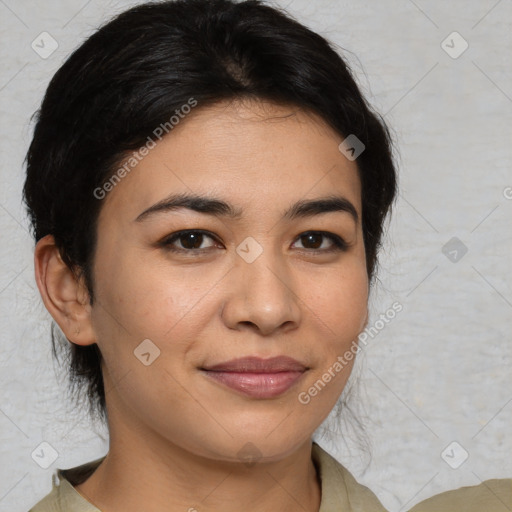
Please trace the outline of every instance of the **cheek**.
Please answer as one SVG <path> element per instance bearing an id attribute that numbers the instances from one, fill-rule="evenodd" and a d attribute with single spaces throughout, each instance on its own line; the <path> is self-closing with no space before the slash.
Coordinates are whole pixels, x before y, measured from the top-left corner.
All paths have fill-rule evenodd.
<path id="1" fill-rule="evenodd" d="M 120 261 L 114 271 L 99 274 L 98 300 L 93 310 L 94 326 L 100 348 L 111 380 L 125 400 L 136 410 L 159 417 L 160 412 L 155 409 L 159 397 L 166 397 L 169 406 L 183 407 L 187 397 L 179 383 L 185 382 L 190 368 L 185 365 L 186 355 L 211 317 L 214 308 L 205 293 L 214 281 L 208 280 L 209 286 L 193 277 L 185 277 L 181 269 L 160 269 L 155 266 L 130 264 L 126 261 Z M 144 359 L 146 352 L 150 355 Z M 202 272 L 202 280 L 206 279 Z"/>
<path id="2" fill-rule="evenodd" d="M 323 272 L 315 278 L 304 283 L 304 293 L 308 298 L 306 302 L 312 310 L 313 316 L 323 327 L 329 339 L 336 345 L 343 345 L 354 340 L 364 327 L 367 315 L 368 291 L 368 280 L 365 265 L 356 264 L 340 269 L 334 269 L 330 272 Z"/>
<path id="3" fill-rule="evenodd" d="M 364 328 L 367 319 L 368 281 L 365 264 L 360 264 L 357 260 L 353 260 L 354 265 L 347 265 L 342 269 L 333 269 L 332 273 L 322 273 L 322 279 L 313 279 L 304 289 L 315 290 L 305 302 L 311 305 L 310 317 L 312 324 L 308 329 L 315 341 L 312 356 L 316 363 L 310 376 L 301 388 L 298 398 L 299 403 L 309 411 L 316 411 L 310 416 L 312 427 L 316 428 L 312 417 L 322 421 L 333 408 L 348 381 L 358 353 L 357 342 L 358 336 Z"/>
<path id="4" fill-rule="evenodd" d="M 99 345 L 108 361 L 108 351 L 115 355 L 114 365 L 119 361 L 119 350 L 125 351 L 133 357 L 133 351 L 143 340 L 149 339 L 161 350 L 167 351 L 171 342 L 173 355 L 177 357 L 193 349 L 194 342 L 209 323 L 213 322 L 222 301 L 219 293 L 227 283 L 223 279 L 225 268 L 214 267 L 200 272 L 195 269 L 156 265 L 151 266 L 125 258 L 117 262 L 115 266 L 104 266 L 102 274 L 98 276 L 99 306 L 96 310 L 96 330 Z M 331 268 L 309 266 L 295 269 L 295 294 L 299 303 L 303 324 L 303 337 L 316 340 L 308 347 L 304 347 L 306 352 L 314 351 L 313 359 L 323 366 L 345 350 L 363 329 L 367 314 L 368 284 L 364 259 L 354 256 Z"/>
<path id="5" fill-rule="evenodd" d="M 100 309 L 101 322 L 103 326 L 110 329 L 110 334 L 120 333 L 123 337 L 128 336 L 135 339 L 153 338 L 160 341 L 170 333 L 180 327 L 184 319 L 193 311 L 196 318 L 202 314 L 203 303 L 202 298 L 211 286 L 212 276 L 208 276 L 208 283 L 205 283 L 205 273 L 191 272 L 186 276 L 183 269 L 168 266 L 152 265 L 138 261 L 131 261 L 127 258 L 123 261 L 119 261 L 115 269 L 110 270 L 105 266 L 98 280 L 100 305 L 106 306 Z"/>
<path id="6" fill-rule="evenodd" d="M 332 409 L 348 378 L 352 365 L 348 364 L 332 380 L 328 371 L 357 337 L 366 318 L 367 296 L 367 281 L 365 263 L 354 257 L 333 268 L 307 266 L 293 269 L 293 290 L 301 312 L 301 324 L 294 336 L 294 350 L 310 358 L 314 370 L 304 384 L 275 410 L 271 407 L 256 409 L 203 385 L 196 378 L 192 366 L 209 347 L 199 341 L 207 335 L 214 339 L 217 352 L 221 347 L 225 327 L 219 319 L 220 304 L 229 299 L 234 284 L 229 277 L 224 279 L 226 268 L 213 266 L 203 270 L 166 267 L 125 261 L 121 261 L 98 276 L 100 305 L 95 308 L 98 325 L 99 343 L 109 372 L 112 407 L 119 407 L 125 421 L 146 423 L 166 438 L 176 440 L 193 452 L 201 449 L 207 453 L 212 444 L 222 453 L 236 452 L 247 436 L 252 436 L 271 450 L 285 449 L 289 441 L 303 438 L 315 430 Z M 134 351 L 144 339 L 150 339 L 161 353 L 147 367 L 135 356 Z M 283 411 L 286 407 L 292 413 L 279 430 L 274 429 L 283 419 Z M 219 426 L 225 424 L 239 437 L 234 440 Z M 274 436 L 266 438 L 269 432 L 275 432 Z M 309 402 L 299 400 L 309 396 Z"/>

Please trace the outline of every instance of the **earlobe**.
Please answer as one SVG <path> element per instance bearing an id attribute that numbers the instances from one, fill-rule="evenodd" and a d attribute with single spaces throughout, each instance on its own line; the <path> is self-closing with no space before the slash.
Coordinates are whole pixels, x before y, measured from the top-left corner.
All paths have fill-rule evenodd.
<path id="1" fill-rule="evenodd" d="M 47 235 L 37 242 L 34 256 L 35 276 L 38 288 L 46 308 L 57 323 L 69 341 L 78 345 L 89 345 L 96 342 L 91 321 L 91 308 L 88 300 L 89 296 L 82 279 L 78 278 L 62 259 L 52 235 Z"/>

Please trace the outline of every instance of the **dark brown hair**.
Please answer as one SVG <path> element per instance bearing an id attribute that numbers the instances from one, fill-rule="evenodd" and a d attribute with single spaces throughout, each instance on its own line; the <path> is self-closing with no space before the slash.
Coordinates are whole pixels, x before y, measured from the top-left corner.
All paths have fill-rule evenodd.
<path id="1" fill-rule="evenodd" d="M 200 108 L 225 100 L 252 98 L 292 105 L 316 114 L 343 137 L 354 134 L 366 147 L 356 160 L 362 187 L 362 221 L 368 276 L 373 280 L 385 219 L 396 194 L 396 174 L 389 131 L 381 117 L 374 113 L 362 95 L 345 62 L 328 41 L 296 21 L 284 12 L 255 0 L 237 2 L 230 0 L 177 0 L 142 4 L 123 12 L 92 35 L 64 62 L 51 81 L 36 117 L 34 135 L 26 157 L 27 171 L 24 194 L 36 241 L 52 233 L 65 263 L 85 279 L 93 304 L 94 288 L 91 272 L 96 240 L 96 223 L 102 203 L 94 193 L 113 173 L 126 151 L 142 147 L 158 125 L 166 123 L 174 112 L 194 97 Z M 101 370 L 101 355 L 97 345 L 79 346 L 65 342 L 69 354 L 71 386 L 86 387 L 91 413 L 97 412 L 106 419 L 105 395 Z M 55 332 L 52 328 L 53 349 L 55 354 Z"/>

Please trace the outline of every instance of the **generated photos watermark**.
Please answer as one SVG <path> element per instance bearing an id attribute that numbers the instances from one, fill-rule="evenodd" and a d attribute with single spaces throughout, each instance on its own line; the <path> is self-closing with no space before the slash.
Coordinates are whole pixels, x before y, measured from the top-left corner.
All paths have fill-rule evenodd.
<path id="1" fill-rule="evenodd" d="M 372 339 L 403 310 L 402 304 L 396 301 L 392 305 L 385 313 L 380 314 L 379 318 L 369 327 L 367 326 L 359 335 L 357 339 L 352 341 L 350 348 L 345 351 L 342 355 L 338 356 L 336 361 L 328 368 L 316 382 L 305 391 L 300 392 L 298 396 L 298 401 L 305 405 L 310 403 L 311 399 L 324 389 L 329 382 L 333 379 L 345 368 L 346 368 L 355 357 L 368 343 L 368 338 Z"/>
<path id="2" fill-rule="evenodd" d="M 131 154 L 124 162 L 101 187 L 95 188 L 93 192 L 94 197 L 100 200 L 105 198 L 108 192 L 112 191 L 117 184 L 141 161 L 156 147 L 158 141 L 171 132 L 174 127 L 179 124 L 181 120 L 185 118 L 198 103 L 192 96 L 188 101 L 179 108 L 175 110 L 175 114 L 170 117 L 168 121 L 162 123 L 153 130 L 152 136 L 148 136 L 145 144 Z"/>

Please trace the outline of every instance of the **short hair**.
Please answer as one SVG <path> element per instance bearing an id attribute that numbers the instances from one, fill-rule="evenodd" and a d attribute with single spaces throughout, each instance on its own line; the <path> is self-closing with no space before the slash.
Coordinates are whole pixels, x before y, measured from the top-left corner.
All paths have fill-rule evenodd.
<path id="1" fill-rule="evenodd" d="M 36 242 L 47 234 L 53 235 L 63 261 L 86 281 L 92 305 L 94 301 L 92 266 L 95 251 L 97 222 L 102 203 L 93 192 L 110 177 L 127 152 L 141 147 L 157 126 L 167 123 L 174 112 L 193 98 L 200 108 L 224 101 L 254 99 L 294 106 L 316 115 L 343 137 L 354 135 L 366 146 L 356 162 L 362 189 L 362 225 L 369 282 L 373 281 L 385 220 L 396 194 L 396 176 L 390 132 L 381 116 L 375 113 L 360 91 L 348 66 L 327 40 L 298 22 L 285 12 L 256 0 L 175 0 L 140 4 L 122 13 L 101 27 L 70 55 L 51 80 L 36 118 L 34 133 L 26 158 L 27 173 L 24 188 L 24 197 Z M 97 413 L 106 420 L 105 394 L 101 369 L 101 354 L 97 345 L 86 346 L 64 343 L 68 348 L 70 385 L 80 390 L 85 386 L 91 414 Z M 55 357 L 55 327 L 52 323 L 53 352 Z"/>

